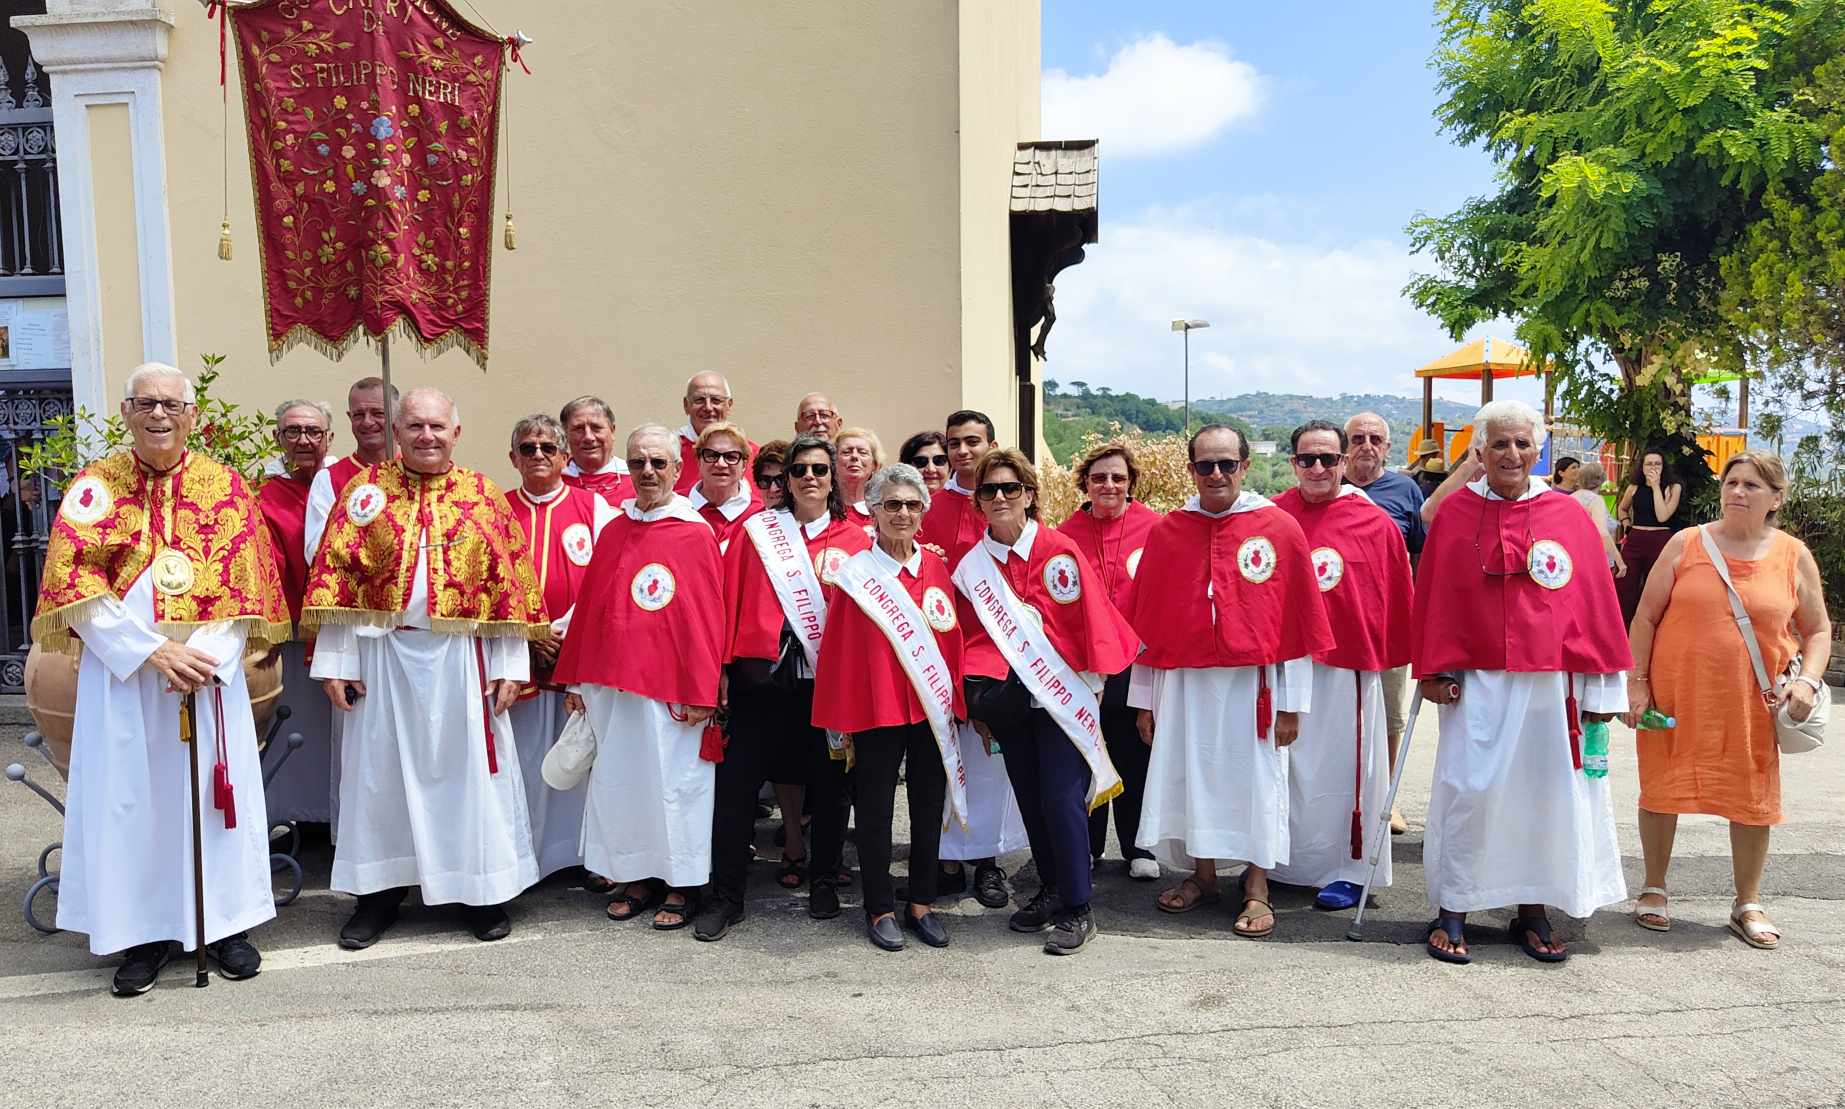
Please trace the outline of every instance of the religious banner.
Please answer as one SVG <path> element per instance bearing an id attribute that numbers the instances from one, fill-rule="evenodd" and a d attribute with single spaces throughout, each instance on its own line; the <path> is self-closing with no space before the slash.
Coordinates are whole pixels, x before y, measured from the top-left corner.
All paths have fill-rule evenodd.
<path id="1" fill-rule="evenodd" d="M 380 338 L 396 327 L 431 354 L 459 345 L 484 368 L 488 351 L 488 313 L 497 126 L 506 42 L 466 22 L 443 0 L 262 0 L 229 10 L 244 93 L 264 288 L 266 335 L 272 360 L 304 342 L 337 359 L 364 335 Z"/>

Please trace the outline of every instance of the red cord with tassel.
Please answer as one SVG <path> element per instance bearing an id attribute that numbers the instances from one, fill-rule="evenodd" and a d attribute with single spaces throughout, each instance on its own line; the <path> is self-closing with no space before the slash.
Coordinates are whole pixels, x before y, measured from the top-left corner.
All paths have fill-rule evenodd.
<path id="1" fill-rule="evenodd" d="M 1272 703 L 1272 694 L 1269 686 L 1265 667 L 1258 665 L 1258 689 L 1256 701 L 1256 715 L 1257 735 L 1259 740 L 1266 741 L 1269 737 L 1274 715 Z"/>
<path id="2" fill-rule="evenodd" d="M 1362 813 L 1363 757 L 1363 733 L 1362 720 L 1364 708 L 1363 672 L 1355 672 L 1355 767 L 1354 806 L 1351 816 L 1350 843 L 1351 859 L 1360 861 L 1363 857 L 1364 830 Z"/>
<path id="3" fill-rule="evenodd" d="M 481 694 L 484 702 L 483 715 L 488 768 L 490 776 L 497 775 L 498 769 L 496 746 L 493 728 L 494 702 L 486 676 L 484 654 L 484 648 L 480 639 L 476 638 L 477 671 L 479 675 Z"/>
<path id="4" fill-rule="evenodd" d="M 1567 676 L 1566 715 L 1573 767 L 1577 771 L 1584 769 L 1581 750 L 1581 739 L 1582 731 L 1574 687 L 1573 673 Z"/>
<path id="5" fill-rule="evenodd" d="M 237 826 L 234 793 L 228 770 L 228 746 L 226 741 L 222 689 L 214 685 L 213 692 L 216 738 L 216 759 L 213 775 L 214 806 L 223 813 L 224 826 L 226 830 L 234 830 Z"/>

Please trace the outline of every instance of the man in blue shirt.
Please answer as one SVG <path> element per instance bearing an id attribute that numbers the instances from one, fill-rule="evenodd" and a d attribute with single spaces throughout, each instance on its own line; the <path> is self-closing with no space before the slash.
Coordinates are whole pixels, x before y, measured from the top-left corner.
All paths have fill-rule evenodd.
<path id="1" fill-rule="evenodd" d="M 1390 429 L 1383 417 L 1371 412 L 1362 412 L 1349 418 L 1344 427 L 1350 444 L 1345 481 L 1365 492 L 1398 525 L 1412 560 L 1421 552 L 1426 533 L 1421 511 L 1425 495 L 1414 478 L 1388 468 Z M 1400 667 L 1383 672 L 1383 687 L 1387 724 L 1387 749 L 1393 773 L 1405 722 L 1403 701 L 1408 667 Z M 1399 812 L 1391 811 L 1391 833 L 1402 834 L 1408 829 Z"/>

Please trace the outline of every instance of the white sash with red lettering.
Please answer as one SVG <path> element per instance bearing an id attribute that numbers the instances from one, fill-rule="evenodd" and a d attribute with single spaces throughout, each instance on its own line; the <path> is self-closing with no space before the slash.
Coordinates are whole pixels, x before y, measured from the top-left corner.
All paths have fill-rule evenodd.
<path id="1" fill-rule="evenodd" d="M 1047 712 L 1076 747 L 1092 772 L 1086 802 L 1091 813 L 1122 791 L 1124 786 L 1108 755 L 1100 727 L 1100 705 L 1093 691 L 1056 651 L 1043 630 L 1040 616 L 1028 610 L 1008 586 L 990 554 L 977 542 L 954 569 L 953 582 L 970 601 L 986 631 L 1037 704 Z"/>
<path id="2" fill-rule="evenodd" d="M 954 718 L 954 677 L 924 616 L 902 585 L 879 571 L 869 549 L 851 556 L 838 571 L 838 584 L 887 639 L 925 711 L 946 771 L 949 816 L 967 828 L 966 767 L 962 764 Z"/>
<path id="3" fill-rule="evenodd" d="M 787 623 L 800 641 L 810 672 L 815 666 L 826 619 L 826 607 L 820 583 L 797 522 L 786 509 L 759 513 L 746 519 L 743 525 L 762 561 Z"/>

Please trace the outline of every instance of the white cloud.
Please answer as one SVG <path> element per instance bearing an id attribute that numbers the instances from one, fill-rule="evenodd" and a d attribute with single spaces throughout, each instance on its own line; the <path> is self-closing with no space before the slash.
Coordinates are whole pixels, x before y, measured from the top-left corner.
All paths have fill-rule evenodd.
<path id="1" fill-rule="evenodd" d="M 1440 326 L 1401 295 L 1401 288 L 1428 260 L 1410 256 L 1406 244 L 1381 238 L 1333 246 L 1293 242 L 1223 226 L 1193 208 L 1146 211 L 1131 222 L 1106 224 L 1101 244 L 1088 248 L 1087 261 L 1062 273 L 1057 282 L 1058 321 L 1050 337 L 1045 376 L 1067 383 L 1076 380 L 1176 401 L 1182 394 L 1181 336 L 1170 331 L 1172 318 L 1205 318 L 1212 326 L 1191 335 L 1191 395 L 1196 398 L 1262 391 L 1330 395 L 1347 392 L 1420 393 L 1412 370 L 1455 347 Z M 1465 383 L 1437 389 L 1462 400 L 1476 394 Z M 1504 324 L 1482 327 L 1477 333 L 1510 337 L 1511 328 Z"/>
<path id="2" fill-rule="evenodd" d="M 1162 34 L 1139 39 L 1115 52 L 1102 74 L 1077 76 L 1057 68 L 1044 72 L 1042 80 L 1042 132 L 1049 138 L 1100 138 L 1104 154 L 1111 157 L 1159 154 L 1202 145 L 1233 124 L 1251 118 L 1261 106 L 1264 80 L 1253 66 L 1233 59 L 1222 43 L 1204 42 L 1181 45 Z"/>

